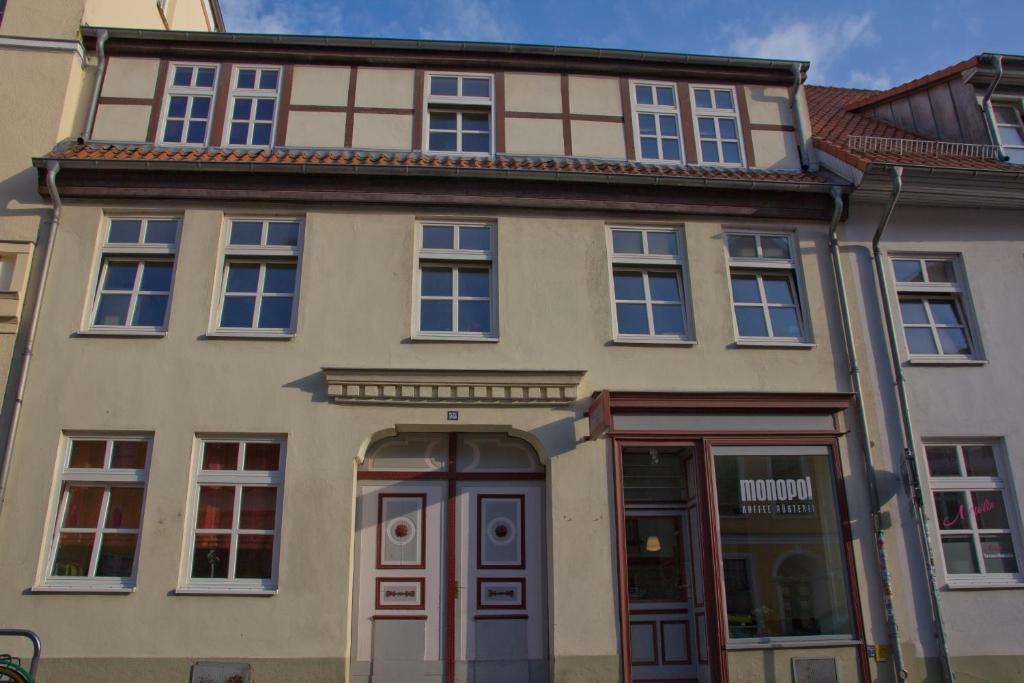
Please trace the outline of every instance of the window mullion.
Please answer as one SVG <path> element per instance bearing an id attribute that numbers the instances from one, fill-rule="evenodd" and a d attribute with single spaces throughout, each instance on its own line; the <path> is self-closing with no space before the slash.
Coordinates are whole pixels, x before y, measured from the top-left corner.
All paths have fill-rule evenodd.
<path id="1" fill-rule="evenodd" d="M 232 527 L 230 532 L 229 553 L 229 562 L 227 578 L 234 581 L 236 572 L 238 547 L 238 532 L 240 525 L 242 490 L 242 485 L 239 484 L 234 487 L 234 508 L 232 522 Z"/>
<path id="2" fill-rule="evenodd" d="M 771 321 L 771 317 L 769 313 L 769 306 L 763 282 L 763 274 L 757 273 L 755 275 L 761 301 L 760 309 L 762 310 L 762 314 L 765 319 L 769 337 L 773 337 L 775 336 Z"/>
<path id="3" fill-rule="evenodd" d="M 103 539 L 105 524 L 109 506 L 109 501 L 111 493 L 111 486 L 105 486 L 98 519 L 94 531 L 94 543 L 88 571 L 85 575 L 91 578 L 95 577 L 100 553 L 100 549 Z"/>
<path id="4" fill-rule="evenodd" d="M 265 285 L 265 279 L 267 264 L 264 260 L 259 263 L 259 270 L 254 309 L 253 320 L 251 325 L 253 329 L 259 329 L 259 323 L 263 301 L 263 292 Z"/>
<path id="5" fill-rule="evenodd" d="M 651 335 L 655 334 L 655 329 L 654 325 L 652 295 L 650 291 L 649 276 L 649 271 L 645 270 L 641 273 L 644 286 L 644 298 L 647 315 L 647 334 Z"/>

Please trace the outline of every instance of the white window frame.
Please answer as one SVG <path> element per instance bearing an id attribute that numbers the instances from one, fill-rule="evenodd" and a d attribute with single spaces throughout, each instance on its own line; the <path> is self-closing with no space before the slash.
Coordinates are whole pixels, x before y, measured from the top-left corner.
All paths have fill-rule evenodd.
<path id="1" fill-rule="evenodd" d="M 232 71 L 227 104 L 224 117 L 222 136 L 222 146 L 233 148 L 267 149 L 274 147 L 278 123 L 282 83 L 284 72 L 282 66 L 251 64 L 234 65 Z M 254 144 L 252 140 L 256 113 L 256 99 L 270 99 L 274 100 L 273 117 L 268 143 L 264 145 Z M 235 103 L 238 98 L 248 98 L 254 101 L 248 120 L 248 130 L 245 143 L 231 144 L 230 139 L 232 125 L 235 120 L 233 116 Z M 237 86 L 239 73 L 243 70 L 257 70 L 255 88 L 241 88 Z M 276 71 L 278 75 L 276 88 L 272 90 L 258 88 L 262 71 Z"/>
<path id="2" fill-rule="evenodd" d="M 184 538 L 185 542 L 178 593 L 237 594 L 276 594 L 278 586 L 282 538 L 283 499 L 287 453 L 287 437 L 282 435 L 201 434 L 194 438 L 192 474 L 190 485 L 190 497 Z M 202 530 L 203 534 L 231 532 L 228 578 L 192 578 L 192 571 L 197 525 L 200 490 L 202 485 L 235 487 L 231 530 Z M 238 549 L 237 539 L 240 534 L 241 492 L 244 486 L 276 487 L 275 529 L 269 533 L 264 530 L 245 530 L 245 534 L 274 536 L 271 579 L 232 578 L 237 561 Z M 277 471 L 213 470 L 202 470 L 206 442 L 239 442 L 239 467 L 243 466 L 243 444 L 256 443 L 276 443 L 281 447 Z"/>
<path id="3" fill-rule="evenodd" d="M 642 80 L 630 80 L 629 85 L 633 120 L 634 146 L 637 160 L 643 162 L 686 164 L 686 158 L 683 127 L 680 112 L 679 99 L 680 95 L 676 83 Z M 647 158 L 643 156 L 641 138 L 651 136 L 641 136 L 640 129 L 640 114 L 649 114 L 655 117 L 657 133 L 655 137 L 658 144 L 658 158 Z M 661 134 L 661 125 L 660 116 L 671 115 L 675 117 L 677 132 L 676 138 L 679 148 L 679 159 L 665 159 L 663 152 L 662 140 L 666 137 Z M 637 99 L 637 86 L 648 86 L 653 89 L 655 104 L 640 104 Z M 657 104 L 656 88 L 671 88 L 675 104 L 671 106 Z"/>
<path id="4" fill-rule="evenodd" d="M 895 294 L 895 312 L 900 324 L 902 350 L 909 361 L 964 362 L 982 361 L 983 357 L 979 333 L 970 300 L 962 258 L 957 254 L 948 254 L 893 252 L 888 254 L 889 274 Z M 938 324 L 933 321 L 930 305 L 924 305 L 929 324 L 912 323 L 910 327 L 930 329 L 937 351 L 933 354 L 912 353 L 906 335 L 907 323 L 904 322 L 900 304 L 903 297 L 921 300 L 950 300 L 962 318 L 963 328 L 970 350 L 969 354 L 947 354 L 942 352 L 941 340 L 936 332 L 940 328 L 960 326 Z M 905 260 L 920 261 L 925 281 L 920 283 L 902 282 L 896 279 L 895 262 Z M 951 264 L 956 282 L 932 282 L 928 280 L 926 261 L 939 261 Z"/>
<path id="5" fill-rule="evenodd" d="M 208 336 L 274 338 L 290 338 L 294 336 L 297 328 L 305 228 L 304 219 L 293 215 L 271 216 L 263 215 L 257 216 L 231 215 L 225 217 L 224 224 L 220 264 L 215 285 L 216 298 L 210 321 Z M 264 294 L 263 290 L 266 265 L 294 263 L 296 270 L 290 326 L 286 328 L 259 328 L 258 323 Z M 257 264 L 261 265 L 252 324 L 249 328 L 221 326 L 224 302 L 228 295 L 226 291 L 229 267 L 233 263 Z M 234 245 L 230 243 L 232 226 L 236 222 L 262 222 L 261 245 Z M 270 223 L 295 223 L 298 227 L 298 245 L 294 246 L 267 244 Z"/>
<path id="6" fill-rule="evenodd" d="M 497 224 L 493 222 L 439 219 L 435 220 L 421 220 L 417 222 L 415 234 L 416 244 L 416 268 L 414 276 L 412 338 L 418 340 L 488 341 L 493 342 L 499 339 L 498 322 Z M 461 265 L 474 270 L 486 265 L 489 273 L 490 331 L 486 332 L 458 331 L 458 269 Z M 453 300 L 452 323 L 453 330 L 449 331 L 421 330 L 421 306 L 423 299 L 421 291 L 423 269 L 431 267 L 452 268 L 452 289 L 451 297 L 439 297 Z M 452 226 L 454 230 L 453 249 L 423 248 L 423 233 L 426 226 Z M 460 249 L 459 244 L 459 231 L 461 227 L 488 228 L 490 232 L 489 250 Z"/>
<path id="7" fill-rule="evenodd" d="M 161 336 L 168 330 L 177 271 L 177 254 L 182 232 L 182 217 L 178 215 L 132 215 L 106 214 L 104 218 L 99 250 L 92 280 L 93 285 L 80 329 L 80 334 L 91 335 Z M 147 293 L 141 290 L 142 267 L 137 269 L 133 290 L 111 290 L 130 294 L 131 299 L 125 325 L 101 325 L 94 322 L 104 292 L 103 285 L 108 266 L 111 261 L 144 263 L 153 262 L 169 262 L 171 266 L 171 279 L 164 324 L 160 326 L 132 325 L 139 295 Z M 110 233 L 113 221 L 136 220 L 141 222 L 139 241 L 135 243 L 110 242 Z M 151 221 L 174 221 L 177 225 L 175 239 L 172 244 L 145 242 L 145 234 Z"/>
<path id="8" fill-rule="evenodd" d="M 48 541 L 35 591 L 88 592 L 132 592 L 137 584 L 148 489 L 148 477 L 153 451 L 153 435 L 133 433 L 101 433 L 73 432 L 62 435 L 60 450 L 60 470 L 54 486 L 53 503 L 50 509 Z M 67 502 L 67 487 L 75 484 L 105 488 L 96 528 L 72 528 L 70 533 L 94 533 L 95 537 L 89 570 L 85 575 L 73 577 L 52 575 L 61 532 L 65 530 L 63 526 Z M 137 533 L 132 575 L 128 577 L 94 577 L 104 533 Z M 105 527 L 111 489 L 121 486 L 143 489 L 138 529 L 115 529 Z M 143 469 L 115 469 L 110 466 L 114 441 L 132 441 L 146 443 L 146 460 Z M 73 443 L 77 441 L 106 441 L 103 468 L 71 468 L 70 461 Z"/>
<path id="9" fill-rule="evenodd" d="M 730 308 L 737 346 L 782 346 L 805 347 L 813 346 L 813 342 L 807 296 L 800 267 L 797 235 L 793 232 L 788 232 L 742 228 L 727 228 L 724 233 L 724 244 L 727 262 L 727 285 L 730 296 Z M 801 328 L 801 335 L 797 337 L 774 336 L 769 309 L 773 307 L 795 308 Z M 788 276 L 796 306 L 768 304 L 763 281 L 765 276 L 778 276 L 784 274 Z M 744 336 L 740 334 L 736 311 L 737 307 L 760 307 L 765 320 L 768 336 Z M 731 280 L 734 273 L 756 277 L 761 300 L 760 304 L 735 302 Z M 735 257 L 730 254 L 728 242 L 731 235 L 755 237 L 756 257 Z M 764 257 L 760 237 L 783 238 L 788 239 L 790 259 Z"/>
<path id="10" fill-rule="evenodd" d="M 607 226 L 606 235 L 609 269 L 609 279 L 613 340 L 618 343 L 689 345 L 695 344 L 694 323 L 687 266 L 686 248 L 683 229 L 675 226 L 665 226 L 614 224 Z M 619 331 L 614 277 L 616 271 L 643 272 L 644 278 L 645 298 L 643 302 L 647 308 L 648 330 L 653 328 L 653 302 L 650 295 L 648 274 L 653 273 L 670 273 L 676 276 L 679 287 L 684 329 L 682 335 L 657 334 L 652 331 L 647 334 L 626 334 Z M 632 254 L 616 253 L 614 246 L 614 235 L 616 231 L 639 232 L 642 236 L 644 254 Z M 678 255 L 651 254 L 648 244 L 648 238 L 651 233 L 670 233 L 675 235 Z M 642 302 L 630 300 L 633 304 Z"/>
<path id="11" fill-rule="evenodd" d="M 1016 128 L 1024 138 L 1024 98 L 993 98 L 990 105 L 992 109 L 991 114 L 992 121 L 996 129 L 998 137 L 996 142 L 1006 156 L 1010 156 L 1009 150 L 1013 150 L 1016 157 L 1011 163 L 1024 163 L 1024 145 L 1011 145 L 1004 142 L 1002 132 L 1003 128 Z M 1012 110 L 1017 120 L 1016 124 L 1010 124 L 1000 123 L 995 114 L 995 107 L 1007 107 Z"/>
<path id="12" fill-rule="evenodd" d="M 484 157 L 493 155 L 495 150 L 496 114 L 494 106 L 495 96 L 495 80 L 493 74 L 484 73 L 431 71 L 424 74 L 423 112 L 423 151 L 427 153 L 454 156 L 469 156 Z M 432 105 L 435 110 L 448 111 L 457 113 L 456 136 L 458 150 L 434 150 L 430 148 L 431 116 Z M 462 151 L 462 113 L 487 113 L 489 129 L 488 133 L 489 147 L 486 152 Z M 431 95 L 431 81 L 432 77 L 458 78 L 458 92 L 462 93 L 462 81 L 467 78 L 472 79 L 486 79 L 489 84 L 489 97 Z"/>
<path id="13" fill-rule="evenodd" d="M 923 443 L 924 466 L 928 482 L 928 504 L 932 519 L 932 529 L 937 539 L 937 554 L 941 559 L 941 565 L 948 587 L 963 588 L 1017 585 L 1024 585 L 1024 557 L 1022 551 L 1019 516 L 1008 467 L 1009 462 L 1001 439 L 982 438 L 944 439 L 926 439 Z M 997 491 L 1002 495 L 1009 527 L 1005 529 L 978 529 L 973 512 L 967 511 L 968 529 L 943 530 L 935 503 L 934 493 L 949 492 L 968 493 L 972 491 Z M 1018 566 L 1018 573 L 990 573 L 986 571 L 983 553 L 980 544 L 980 535 L 1004 534 L 1010 536 Z M 955 574 L 946 570 L 945 557 L 942 545 L 942 537 L 969 536 L 972 540 L 979 571 L 975 574 Z M 998 474 L 994 477 L 970 476 L 966 474 L 963 450 L 965 446 L 991 446 Z M 926 449 L 932 446 L 956 447 L 958 466 L 963 474 L 959 476 L 935 476 L 931 474 Z"/>
<path id="14" fill-rule="evenodd" d="M 168 67 L 167 84 L 162 107 L 158 136 L 154 143 L 159 146 L 190 147 L 202 147 L 207 145 L 212 136 L 212 131 L 216 98 L 220 76 L 220 65 L 213 63 L 191 62 L 171 62 Z M 195 96 L 210 97 L 210 108 L 207 120 L 206 133 L 202 142 L 196 143 L 187 143 L 188 123 L 192 120 L 190 116 Z M 185 124 L 183 130 L 183 140 L 179 142 L 164 142 L 169 116 L 170 99 L 175 96 L 188 98 L 186 109 Z M 214 82 L 209 88 L 197 86 L 174 86 L 174 77 L 177 67 L 189 67 L 193 69 L 193 79 L 194 81 L 200 68 L 214 68 Z"/>
<path id="15" fill-rule="evenodd" d="M 746 167 L 747 163 L 743 137 L 743 131 L 737 91 L 734 86 L 729 86 L 705 84 L 690 84 L 689 95 L 691 104 L 693 132 L 697 155 L 700 164 L 705 165 L 735 167 Z M 735 121 L 737 133 L 737 141 L 740 157 L 740 162 L 725 162 L 722 152 L 722 139 L 718 121 L 723 118 L 730 118 Z M 699 121 L 700 117 L 715 119 L 716 131 L 716 142 L 719 154 L 719 161 L 708 161 L 704 159 L 700 131 Z M 696 90 L 710 90 L 712 97 L 712 104 L 714 105 L 714 91 L 730 91 L 734 106 L 732 110 L 720 109 L 716 107 L 704 108 L 696 106 Z"/>

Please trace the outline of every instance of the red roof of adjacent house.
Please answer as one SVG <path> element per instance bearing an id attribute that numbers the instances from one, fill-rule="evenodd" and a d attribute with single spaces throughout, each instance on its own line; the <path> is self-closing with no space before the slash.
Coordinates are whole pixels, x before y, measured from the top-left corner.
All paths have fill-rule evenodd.
<path id="1" fill-rule="evenodd" d="M 851 111 L 860 109 L 892 99 L 929 85 L 949 79 L 969 68 L 977 66 L 980 61 L 980 56 L 974 56 L 963 61 L 883 91 L 857 91 L 865 94 L 860 99 L 850 102 L 847 106 Z"/>
<path id="2" fill-rule="evenodd" d="M 47 157 L 51 159 L 120 162 L 188 162 L 208 164 L 242 164 L 297 165 L 426 169 L 521 171 L 582 174 L 704 179 L 711 180 L 828 184 L 832 180 L 826 176 L 810 173 L 636 162 L 572 157 L 523 156 L 502 154 L 490 157 L 435 155 L 412 152 L 350 150 L 319 150 L 284 148 L 249 150 L 217 148 L 180 148 L 138 144 L 67 143 L 59 144 Z"/>
<path id="3" fill-rule="evenodd" d="M 879 91 L 821 86 L 807 86 L 806 91 L 815 147 L 861 170 L 865 170 L 870 163 L 893 164 L 939 168 L 1021 172 L 1020 167 L 991 159 L 945 154 L 877 152 L 856 151 L 849 148 L 849 136 L 867 136 L 881 138 L 918 140 L 925 141 L 929 138 L 904 129 L 878 118 L 852 111 L 873 96 L 885 94 Z"/>

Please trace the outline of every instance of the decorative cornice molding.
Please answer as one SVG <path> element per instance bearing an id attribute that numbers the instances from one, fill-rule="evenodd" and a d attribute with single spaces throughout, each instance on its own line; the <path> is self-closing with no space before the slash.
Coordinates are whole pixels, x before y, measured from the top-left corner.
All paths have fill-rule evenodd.
<path id="1" fill-rule="evenodd" d="M 45 39 L 31 37 L 9 36 L 2 36 L 0 40 L 0 48 L 9 48 L 33 50 L 67 52 L 73 52 L 78 56 L 80 61 L 84 64 L 86 60 L 85 48 L 79 40 Z"/>
<path id="2" fill-rule="evenodd" d="M 527 370 L 447 370 L 401 369 L 322 368 L 330 400 L 340 404 L 447 405 L 568 405 L 579 398 L 579 385 L 586 371 L 560 370 L 545 371 Z"/>

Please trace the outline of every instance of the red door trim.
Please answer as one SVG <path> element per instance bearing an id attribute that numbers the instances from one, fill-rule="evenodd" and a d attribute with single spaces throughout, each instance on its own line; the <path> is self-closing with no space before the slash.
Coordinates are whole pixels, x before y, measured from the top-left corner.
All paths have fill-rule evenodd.
<path id="1" fill-rule="evenodd" d="M 455 476 L 448 479 L 448 498 L 446 506 L 446 572 L 445 583 L 447 587 L 445 594 L 445 645 L 444 670 L 446 683 L 455 683 L 455 603 L 457 590 L 455 538 L 457 486 Z M 449 434 L 448 461 L 448 472 L 454 475 L 456 467 L 456 450 L 457 434 L 453 432 Z"/>

